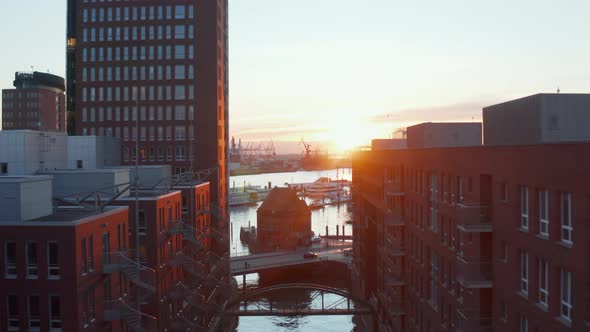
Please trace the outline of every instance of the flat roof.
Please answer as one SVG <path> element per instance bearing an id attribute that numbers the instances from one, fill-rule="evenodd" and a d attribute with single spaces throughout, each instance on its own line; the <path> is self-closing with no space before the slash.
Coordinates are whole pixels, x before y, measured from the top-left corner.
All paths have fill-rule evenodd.
<path id="1" fill-rule="evenodd" d="M 126 172 L 129 170 L 125 169 L 112 169 L 99 168 L 95 169 L 63 169 L 45 170 L 40 173 L 45 174 L 81 174 L 102 173 L 117 173 Z"/>
<path id="2" fill-rule="evenodd" d="M 34 226 L 74 226 L 94 221 L 98 218 L 101 218 L 127 210 L 128 208 L 124 206 L 106 206 L 102 212 L 87 207 L 71 206 L 61 206 L 54 208 L 53 213 L 50 215 L 30 220 L 23 221 L 5 222 L 0 222 L 0 227 L 11 226 L 25 226 L 29 227 Z"/>
<path id="3" fill-rule="evenodd" d="M 158 190 L 141 190 L 140 188 L 138 195 L 139 200 L 158 200 L 164 198 L 168 196 L 171 196 L 182 193 L 178 190 L 172 190 L 168 191 Z M 135 200 L 135 193 L 134 189 L 129 191 L 129 196 L 121 197 L 117 198 L 117 201 L 128 201 Z"/>
<path id="4" fill-rule="evenodd" d="M 25 175 L 20 175 L 16 176 L 0 176 L 0 184 L 3 183 L 19 183 L 32 182 L 43 181 L 52 180 L 53 178 L 52 176 L 48 175 L 33 175 L 29 176 Z"/>

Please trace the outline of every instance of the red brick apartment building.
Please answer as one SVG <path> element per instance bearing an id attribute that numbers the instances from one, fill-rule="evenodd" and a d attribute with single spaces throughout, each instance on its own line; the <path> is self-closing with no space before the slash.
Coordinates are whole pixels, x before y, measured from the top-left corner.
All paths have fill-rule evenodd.
<path id="1" fill-rule="evenodd" d="M 268 196 L 257 210 L 257 249 L 264 251 L 282 249 L 294 249 L 299 246 L 310 245 L 312 236 L 311 225 L 311 211 L 306 202 L 298 197 L 296 191 L 290 188 L 277 188 L 272 189 Z"/>
<path id="2" fill-rule="evenodd" d="M 121 207 L 106 207 L 103 212 L 74 207 L 60 207 L 52 209 L 50 195 L 35 196 L 34 191 L 41 192 L 50 187 L 51 179 L 47 177 L 21 177 L 17 178 L 4 178 L 0 185 L 2 190 L 0 224 L 0 264 L 3 270 L 0 285 L 0 331 L 123 331 L 126 325 L 120 322 L 109 322 L 106 316 L 114 301 L 127 292 L 129 284 L 123 279 L 104 273 L 104 266 L 108 264 L 110 252 L 125 250 L 128 245 L 126 234 L 128 223 L 128 209 Z M 20 199 L 15 199 L 17 193 L 24 196 Z M 6 204 L 10 204 L 12 208 L 8 209 Z"/>
<path id="3" fill-rule="evenodd" d="M 45 131 L 57 131 L 66 132 L 65 81 L 62 77 L 46 73 L 36 72 L 29 73 L 23 72 L 17 72 L 15 75 L 14 85 L 15 89 L 6 89 L 2 90 L 2 126 L 3 130 L 8 130 L 27 129 Z"/>
<path id="4" fill-rule="evenodd" d="M 386 150 L 356 153 L 353 160 L 355 214 L 354 225 L 354 260 L 355 290 L 377 303 L 383 331 L 589 331 L 590 324 L 590 195 L 587 171 L 590 167 L 590 142 L 556 144 Z"/>
<path id="5" fill-rule="evenodd" d="M 68 0 L 66 65 L 68 130 L 69 135 L 94 135 L 119 137 L 122 143 L 121 155 L 124 163 L 132 162 L 138 154 L 142 165 L 172 165 L 174 173 L 217 168 L 219 176 L 212 179 L 211 190 L 212 203 L 226 210 L 229 170 L 226 166 L 228 151 L 228 67 L 227 40 L 228 8 L 227 0 L 133 0 L 108 1 Z M 135 143 L 139 140 L 140 152 L 135 151 Z M 140 125 L 136 129 L 136 119 Z"/>
<path id="6" fill-rule="evenodd" d="M 229 294 L 227 262 L 211 250 L 213 235 L 220 243 L 228 240 L 211 227 L 211 208 L 209 182 L 188 180 L 139 190 L 136 203 L 134 190 L 106 202 L 109 196 L 104 190 L 101 194 L 103 209 L 96 200 L 96 193 L 88 194 L 87 204 L 81 204 L 75 198 L 78 194 L 58 200 L 71 206 L 55 208 L 52 199 L 52 187 L 63 188 L 68 177 L 37 176 L 4 177 L 0 181 L 0 264 L 5 269 L 0 284 L 0 331 L 106 331 L 140 330 L 153 331 L 180 330 L 207 330 L 218 309 Z M 139 264 L 136 255 L 136 234 L 139 238 Z M 138 228 L 135 221 L 136 206 L 138 209 Z"/>
<path id="7" fill-rule="evenodd" d="M 142 328 L 160 331 L 172 328 L 197 329 L 207 325 L 212 315 L 203 315 L 203 310 L 219 299 L 218 288 L 223 269 L 219 269 L 220 278 L 211 278 L 213 268 L 218 268 L 212 258 L 211 243 L 210 211 L 209 183 L 181 183 L 175 186 L 173 190 L 139 190 L 139 229 L 134 224 L 136 202 L 133 191 L 130 196 L 115 200 L 110 204 L 128 206 L 130 215 L 130 247 L 135 248 L 135 231 L 139 232 L 141 266 L 143 270 L 135 286 L 143 295 L 141 308 L 142 318 L 140 324 Z M 132 314 L 136 309 L 136 298 L 131 290 L 131 296 L 122 299 L 118 308 L 119 312 L 113 319 L 122 319 L 132 326 L 140 325 Z M 122 264 L 120 267 L 113 266 L 113 272 L 124 272 L 131 278 L 135 277 L 132 266 Z M 128 262 L 135 259 L 134 252 L 116 254 L 114 258 L 121 263 Z M 199 320 L 193 321 L 196 316 Z"/>

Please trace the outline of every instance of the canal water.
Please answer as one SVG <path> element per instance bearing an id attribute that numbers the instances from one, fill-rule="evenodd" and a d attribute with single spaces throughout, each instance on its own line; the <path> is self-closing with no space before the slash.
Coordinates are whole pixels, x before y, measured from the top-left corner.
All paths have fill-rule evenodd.
<path id="1" fill-rule="evenodd" d="M 295 332 L 345 332 L 354 330 L 353 316 L 341 315 L 343 316 L 309 316 L 287 317 L 240 317 L 237 332 Z M 288 183 L 307 183 L 315 181 L 320 177 L 329 177 L 333 179 L 341 179 L 352 180 L 352 174 L 351 169 L 338 169 L 340 170 L 306 171 L 236 176 L 230 177 L 230 186 L 241 187 L 245 185 L 260 186 L 264 187 L 269 185 L 273 186 L 284 186 Z M 349 205 L 343 204 L 338 206 L 327 206 L 322 209 L 312 211 L 312 229 L 316 235 L 325 235 L 327 225 L 329 234 L 336 234 L 336 226 L 343 227 L 345 234 L 352 235 L 352 225 L 345 223 L 353 218 Z M 230 211 L 232 232 L 232 240 L 231 245 L 232 255 L 243 255 L 248 253 L 248 246 L 240 241 L 240 227 L 256 226 L 256 211 L 261 203 L 256 206 L 232 207 Z M 292 290 L 294 291 L 282 292 L 273 296 L 273 307 L 284 306 L 302 305 L 312 308 L 321 308 L 321 298 L 313 291 Z M 286 282 L 308 282 L 312 281 L 345 286 L 345 277 L 340 280 L 329 280 L 330 276 L 322 275 L 308 275 L 306 276 L 286 276 Z M 268 281 L 260 280 L 259 274 L 249 274 L 246 279 L 247 287 L 263 286 Z M 346 302 L 342 302 L 340 297 L 336 295 L 324 295 L 324 303 L 333 303 L 339 307 L 346 306 Z M 253 305 L 264 307 L 268 306 L 267 299 Z M 241 276 L 237 282 L 242 285 Z"/>

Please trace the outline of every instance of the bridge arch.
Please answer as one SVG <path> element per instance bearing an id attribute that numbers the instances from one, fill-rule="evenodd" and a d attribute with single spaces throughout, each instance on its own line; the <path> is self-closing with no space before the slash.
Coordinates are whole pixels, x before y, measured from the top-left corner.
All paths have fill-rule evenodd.
<path id="1" fill-rule="evenodd" d="M 290 289 L 299 289 L 319 291 L 321 292 L 338 295 L 351 301 L 356 304 L 360 304 L 365 310 L 369 310 L 371 314 L 375 314 L 375 311 L 372 305 L 366 301 L 352 296 L 350 292 L 339 288 L 331 287 L 317 284 L 307 283 L 289 283 L 285 284 L 282 284 L 265 287 L 243 294 L 230 300 L 225 308 L 227 310 L 234 308 L 244 302 L 257 299 L 261 297 L 261 295 L 279 290 Z"/>

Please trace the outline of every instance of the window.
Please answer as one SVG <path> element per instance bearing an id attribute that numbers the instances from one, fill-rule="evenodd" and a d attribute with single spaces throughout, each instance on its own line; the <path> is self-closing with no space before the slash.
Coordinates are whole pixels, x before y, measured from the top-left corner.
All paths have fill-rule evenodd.
<path id="1" fill-rule="evenodd" d="M 528 277 L 529 273 L 528 266 L 528 253 L 525 251 L 521 251 L 521 269 L 520 267 L 521 272 L 520 274 L 521 276 L 520 289 L 522 293 L 528 294 Z"/>
<path id="2" fill-rule="evenodd" d="M 81 266 L 81 272 L 82 274 L 86 274 L 87 272 L 87 258 L 86 254 L 87 250 L 86 245 L 86 240 L 84 237 L 81 241 L 81 259 L 82 257 Z"/>
<path id="3" fill-rule="evenodd" d="M 28 325 L 29 331 L 40 331 L 40 315 L 39 296 L 28 296 L 28 314 L 29 318 L 28 321 Z"/>
<path id="4" fill-rule="evenodd" d="M 87 326 L 89 322 L 88 309 L 88 292 L 87 290 L 82 293 L 82 322 L 83 326 Z"/>
<path id="5" fill-rule="evenodd" d="M 521 316 L 520 321 L 520 332 L 528 332 L 528 320 L 525 316 Z"/>
<path id="6" fill-rule="evenodd" d="M 436 306 L 437 292 L 437 285 L 438 267 L 437 254 L 435 250 L 431 250 L 430 253 L 430 299 L 431 303 L 435 308 Z"/>
<path id="7" fill-rule="evenodd" d="M 49 242 L 47 252 L 48 250 L 48 279 L 59 279 L 60 275 L 59 256 L 59 247 L 57 242 Z"/>
<path id="8" fill-rule="evenodd" d="M 465 192 L 464 188 L 465 184 L 464 177 L 460 176 L 462 177 L 459 177 L 459 204 L 463 204 L 464 202 L 464 192 Z"/>
<path id="9" fill-rule="evenodd" d="M 176 147 L 176 160 L 179 161 L 184 161 L 185 159 L 185 157 L 184 146 L 180 145 Z"/>
<path id="10" fill-rule="evenodd" d="M 89 300 L 89 317 L 91 322 L 95 321 L 96 314 L 95 305 L 94 291 L 94 287 L 93 287 L 88 290 L 89 294 L 88 298 Z"/>
<path id="11" fill-rule="evenodd" d="M 88 240 L 89 244 L 88 251 L 88 271 L 90 272 L 94 271 L 94 265 L 93 246 L 93 235 L 90 235 Z"/>
<path id="12" fill-rule="evenodd" d="M 549 274 L 549 268 L 548 263 L 545 259 L 541 258 L 539 261 L 539 303 L 545 306 L 549 305 L 548 304 L 548 298 L 549 292 L 548 287 L 549 285 L 548 280 Z"/>
<path id="13" fill-rule="evenodd" d="M 50 327 L 50 331 L 53 332 L 62 331 L 61 307 L 60 296 L 49 296 L 49 309 Z"/>
<path id="14" fill-rule="evenodd" d="M 501 249 L 500 256 L 500 260 L 504 261 L 502 262 L 507 262 L 508 258 L 508 244 L 506 241 L 502 241 L 501 244 L 500 251 Z"/>
<path id="15" fill-rule="evenodd" d="M 5 274 L 6 278 L 10 278 L 13 279 L 17 277 L 17 268 L 16 261 L 17 263 L 16 254 L 16 242 L 8 241 L 5 245 Z"/>
<path id="16" fill-rule="evenodd" d="M 529 222 L 529 201 L 528 188 L 522 185 L 521 190 L 521 222 L 520 227 L 525 230 L 528 230 Z"/>
<path id="17" fill-rule="evenodd" d="M 175 18 L 178 19 L 184 19 L 185 17 L 185 6 L 183 5 L 179 5 L 175 6 Z"/>
<path id="18" fill-rule="evenodd" d="M 102 250 L 103 260 L 103 264 L 109 264 L 110 262 L 110 233 L 104 233 L 102 239 Z"/>
<path id="19" fill-rule="evenodd" d="M 18 296 L 14 295 L 7 295 L 7 331 L 19 331 L 20 320 L 19 309 Z"/>
<path id="20" fill-rule="evenodd" d="M 185 26 L 183 25 L 176 25 L 175 28 L 175 39 L 184 39 L 185 37 Z"/>
<path id="21" fill-rule="evenodd" d="M 503 202 L 507 202 L 508 200 L 508 188 L 507 183 L 503 182 L 505 183 L 501 183 L 500 188 L 501 199 Z"/>
<path id="22" fill-rule="evenodd" d="M 573 228 L 572 224 L 571 211 L 572 206 L 571 201 L 571 193 L 562 193 L 561 196 L 561 239 L 563 242 L 571 244 L 573 241 L 572 234 Z"/>
<path id="23" fill-rule="evenodd" d="M 507 302 L 502 301 L 500 304 L 500 315 L 501 319 L 505 322 L 508 320 L 508 309 L 506 303 Z"/>
<path id="24" fill-rule="evenodd" d="M 1 163 L 0 164 L 0 175 L 7 175 L 8 173 L 8 163 L 4 162 L 3 162 Z"/>
<path id="25" fill-rule="evenodd" d="M 562 270 L 561 273 L 561 317 L 571 321 L 572 317 L 572 309 L 573 307 L 572 302 L 571 291 L 572 273 L 564 270 Z"/>
<path id="26" fill-rule="evenodd" d="M 147 227 L 146 222 L 145 213 L 143 210 L 139 210 L 138 230 L 140 235 L 145 235 L 147 231 Z"/>
<path id="27" fill-rule="evenodd" d="M 38 259 L 37 242 L 27 242 L 26 246 L 27 268 L 27 278 L 36 279 L 38 278 Z"/>
<path id="28" fill-rule="evenodd" d="M 548 190 L 543 190 L 539 192 L 539 222 L 540 220 L 539 229 L 539 234 L 543 236 L 549 236 L 549 222 L 548 199 Z"/>

